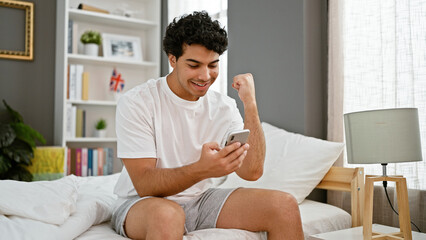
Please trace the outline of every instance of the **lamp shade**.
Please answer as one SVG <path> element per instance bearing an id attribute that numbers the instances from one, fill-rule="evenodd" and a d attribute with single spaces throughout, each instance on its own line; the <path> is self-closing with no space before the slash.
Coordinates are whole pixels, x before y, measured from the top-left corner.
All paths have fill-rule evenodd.
<path id="1" fill-rule="evenodd" d="M 421 143 L 419 127 L 418 112 L 417 108 L 397 108 L 393 109 L 387 109 L 367 111 L 348 113 L 344 115 L 345 133 L 348 163 L 357 164 L 388 163 L 422 161 Z"/>

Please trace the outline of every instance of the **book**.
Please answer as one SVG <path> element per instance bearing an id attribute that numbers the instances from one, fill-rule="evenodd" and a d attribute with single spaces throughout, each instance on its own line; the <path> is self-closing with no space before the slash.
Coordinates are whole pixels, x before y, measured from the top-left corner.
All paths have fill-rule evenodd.
<path id="1" fill-rule="evenodd" d="M 82 158 L 81 167 L 82 165 L 81 170 L 81 175 L 82 177 L 86 177 L 88 176 L 87 171 L 88 173 L 88 149 L 86 148 L 82 148 Z"/>
<path id="2" fill-rule="evenodd" d="M 58 179 L 64 176 L 65 152 L 65 148 L 59 147 L 36 147 L 34 150 L 34 157 L 31 159 L 32 165 L 26 167 L 33 176 L 33 181 L 47 180 L 51 180 Z"/>
<path id="3" fill-rule="evenodd" d="M 108 157 L 109 149 L 107 148 L 103 148 L 104 156 L 103 172 L 103 175 L 109 175 L 108 170 Z"/>
<path id="4" fill-rule="evenodd" d="M 76 88 L 77 90 L 76 83 L 76 65 L 74 64 L 70 64 L 70 71 L 69 76 L 70 74 L 69 85 L 69 99 L 72 100 L 76 100 L 77 95 L 76 94 Z"/>
<path id="5" fill-rule="evenodd" d="M 93 161 L 92 166 L 93 176 L 98 176 L 98 153 L 97 149 L 93 149 L 93 158 L 92 156 Z"/>
<path id="6" fill-rule="evenodd" d="M 76 127 L 77 111 L 77 106 L 72 106 L 72 109 L 71 114 L 72 112 L 71 121 L 71 131 L 72 135 L 69 137 L 74 138 L 76 137 Z"/>
<path id="7" fill-rule="evenodd" d="M 102 9 L 92 6 L 85 4 L 81 4 L 83 3 L 79 4 L 78 9 L 84 10 L 97 12 L 109 14 L 109 11 Z"/>
<path id="8" fill-rule="evenodd" d="M 70 99 L 70 94 L 69 96 L 70 92 L 69 89 L 70 73 L 70 66 L 68 63 L 67 68 L 67 84 L 66 82 L 67 86 L 67 90 L 66 95 L 67 93 L 67 99 Z"/>
<path id="9" fill-rule="evenodd" d="M 83 123 L 83 109 L 77 108 L 76 117 L 76 126 L 75 137 L 82 137 Z"/>
<path id="10" fill-rule="evenodd" d="M 81 148 L 77 148 L 76 151 L 76 171 L 75 175 L 78 176 L 82 176 L 82 150 Z"/>
<path id="11" fill-rule="evenodd" d="M 82 81 L 84 69 L 84 66 L 81 64 L 76 64 L 76 98 L 74 99 L 78 100 L 82 100 Z"/>
<path id="12" fill-rule="evenodd" d="M 68 103 L 66 105 L 66 137 L 68 138 L 72 138 L 74 137 L 73 130 L 73 126 L 74 122 L 72 118 L 73 118 L 73 108 L 72 104 Z"/>
<path id="13" fill-rule="evenodd" d="M 106 159 L 107 171 L 107 175 L 113 174 L 113 165 L 114 153 L 112 148 L 104 148 L 107 149 Z"/>
<path id="14" fill-rule="evenodd" d="M 83 72 L 82 79 L 82 100 L 89 100 L 89 73 L 87 72 Z"/>
<path id="15" fill-rule="evenodd" d="M 88 174 L 86 175 L 90 176 L 93 176 L 93 149 L 89 148 L 88 151 Z"/>
<path id="16" fill-rule="evenodd" d="M 83 113 L 82 118 L 82 137 L 86 137 L 86 110 L 83 110 L 82 115 Z"/>
<path id="17" fill-rule="evenodd" d="M 76 175 L 76 149 L 74 148 L 69 149 L 71 150 L 70 159 L 70 174 L 72 174 Z"/>
<path id="18" fill-rule="evenodd" d="M 72 43 L 73 39 L 73 20 L 70 19 L 68 23 L 68 45 L 67 43 L 68 47 L 68 53 L 72 53 L 73 51 L 73 41 Z"/>
<path id="19" fill-rule="evenodd" d="M 70 175 L 71 173 L 71 149 L 69 148 L 67 148 L 67 162 L 66 171 L 66 175 Z"/>
<path id="20" fill-rule="evenodd" d="M 103 170 L 103 166 L 105 161 L 105 157 L 104 150 L 103 148 L 97 148 L 98 156 L 98 176 L 100 176 L 104 175 Z"/>

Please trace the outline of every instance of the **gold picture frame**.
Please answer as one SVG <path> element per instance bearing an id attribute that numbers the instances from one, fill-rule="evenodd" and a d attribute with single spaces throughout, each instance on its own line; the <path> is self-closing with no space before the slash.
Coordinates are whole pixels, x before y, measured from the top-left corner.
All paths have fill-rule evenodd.
<path id="1" fill-rule="evenodd" d="M 4 7 L 7 8 L 11 8 L 23 10 L 25 11 L 25 46 L 24 51 L 19 51 L 3 49 L 0 45 L 0 58 L 14 59 L 23 60 L 33 60 L 33 46 L 34 12 L 34 3 L 29 2 L 6 0 L 0 0 L 0 8 Z M 0 34 L 8 34 L 3 32 L 0 28 Z"/>

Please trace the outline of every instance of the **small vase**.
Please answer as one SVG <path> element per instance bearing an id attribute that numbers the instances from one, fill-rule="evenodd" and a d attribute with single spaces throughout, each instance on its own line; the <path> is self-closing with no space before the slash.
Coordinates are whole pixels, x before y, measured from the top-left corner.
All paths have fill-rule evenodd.
<path id="1" fill-rule="evenodd" d="M 106 136 L 106 129 L 101 129 L 103 130 L 95 130 L 95 137 L 101 138 L 105 138 Z"/>
<path id="2" fill-rule="evenodd" d="M 84 44 L 84 53 L 85 55 L 94 56 L 98 56 L 98 54 L 99 46 L 97 44 L 93 43 L 87 43 L 89 44 Z"/>

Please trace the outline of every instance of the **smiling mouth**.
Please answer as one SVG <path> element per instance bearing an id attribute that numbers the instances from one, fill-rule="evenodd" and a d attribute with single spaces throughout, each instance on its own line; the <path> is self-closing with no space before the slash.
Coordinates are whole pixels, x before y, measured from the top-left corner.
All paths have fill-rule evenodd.
<path id="1" fill-rule="evenodd" d="M 194 82 L 191 82 L 194 84 L 201 87 L 205 87 L 208 83 L 209 82 L 202 84 Z"/>

